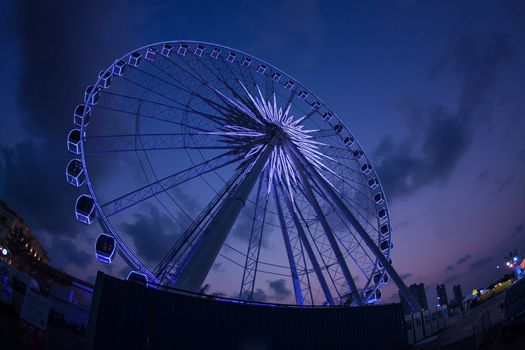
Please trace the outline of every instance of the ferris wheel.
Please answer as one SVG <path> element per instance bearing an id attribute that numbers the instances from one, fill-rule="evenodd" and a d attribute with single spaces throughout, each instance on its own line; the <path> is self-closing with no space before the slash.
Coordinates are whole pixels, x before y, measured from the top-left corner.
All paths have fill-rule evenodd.
<path id="1" fill-rule="evenodd" d="M 253 301 L 262 275 L 279 276 L 289 282 L 293 293 L 292 302 L 298 305 L 363 305 L 381 300 L 381 286 L 392 280 L 416 310 L 417 304 L 391 265 L 391 225 L 387 203 L 378 177 L 363 149 L 339 117 L 310 90 L 281 70 L 246 53 L 216 44 L 191 41 L 174 41 L 152 44 L 126 54 L 100 73 L 94 85 L 85 88 L 84 101 L 74 109 L 74 127 L 67 136 L 68 150 L 78 156 L 67 164 L 66 175 L 69 184 L 88 189 L 76 199 L 75 216 L 84 225 L 99 221 L 102 232 L 96 241 L 96 257 L 104 263 L 111 263 L 117 252 L 131 268 L 130 278 L 140 278 L 154 285 L 163 285 L 196 292 L 212 277 L 218 260 L 229 273 L 230 283 L 238 283 L 239 299 Z M 152 230 L 140 225 L 147 217 L 153 220 Z M 144 230 L 132 233 L 132 227 Z"/>

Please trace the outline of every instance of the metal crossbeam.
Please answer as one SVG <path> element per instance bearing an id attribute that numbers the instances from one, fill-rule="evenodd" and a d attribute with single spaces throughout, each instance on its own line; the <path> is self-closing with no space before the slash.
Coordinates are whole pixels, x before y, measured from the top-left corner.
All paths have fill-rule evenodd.
<path id="1" fill-rule="evenodd" d="M 191 149 L 205 150 L 214 149 L 232 149 L 231 145 L 217 143 L 216 134 L 202 132 L 200 133 L 181 133 L 159 134 L 149 134 L 107 135 L 98 135 L 85 138 L 85 142 L 88 146 L 85 153 L 90 154 L 110 153 L 115 152 L 146 151 L 158 150 Z M 191 136 L 191 141 L 186 138 Z"/>
<path id="2" fill-rule="evenodd" d="M 192 179 L 243 159 L 245 155 L 240 155 L 236 152 L 228 152 L 169 176 L 142 187 L 104 204 L 102 206 L 107 217 L 111 216 L 158 194 Z"/>

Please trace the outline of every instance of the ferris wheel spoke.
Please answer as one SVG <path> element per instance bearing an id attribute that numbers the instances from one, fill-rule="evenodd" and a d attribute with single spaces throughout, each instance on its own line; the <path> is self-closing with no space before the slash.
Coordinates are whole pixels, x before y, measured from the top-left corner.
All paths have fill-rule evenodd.
<path id="1" fill-rule="evenodd" d="M 101 154 L 117 152 L 144 151 L 186 149 L 210 150 L 217 149 L 231 149 L 233 146 L 223 143 L 212 144 L 213 141 L 220 142 L 220 137 L 217 141 L 217 135 L 212 133 L 172 133 L 168 134 L 137 134 L 115 135 L 105 135 L 89 136 L 84 139 L 88 146 L 84 154 Z M 185 144 L 184 137 L 192 137 L 192 144 Z"/>
<path id="2" fill-rule="evenodd" d="M 148 91 L 150 91 L 161 97 L 173 102 L 179 102 L 169 95 L 177 92 L 181 92 L 185 93 L 187 97 L 191 96 L 196 98 L 207 104 L 208 106 L 224 116 L 229 115 L 231 109 L 208 98 L 198 93 L 191 88 L 186 86 L 177 79 L 172 77 L 177 83 L 174 83 L 137 68 L 131 71 L 134 72 L 136 71 L 142 74 L 137 77 L 131 74 L 123 78 L 133 84 L 141 87 Z M 154 89 L 146 85 L 144 85 L 152 82 L 156 82 L 157 89 Z M 156 69 L 169 76 L 162 68 L 155 64 L 152 64 Z M 130 80 L 129 77 L 134 77 L 138 80 Z M 148 77 L 148 79 L 144 79 L 143 75 Z"/>
<path id="3" fill-rule="evenodd" d="M 321 129 L 314 132 L 310 134 L 312 137 L 312 139 L 318 139 L 322 138 L 331 137 L 337 135 L 337 133 L 333 128 L 330 128 L 326 129 Z"/>
<path id="4" fill-rule="evenodd" d="M 266 167 L 259 177 L 259 183 L 256 198 L 255 207 L 252 225 L 244 267 L 241 285 L 240 294 L 239 293 L 241 299 L 252 300 L 256 277 L 263 234 L 266 215 L 266 211 L 269 197 L 268 184 L 269 186 L 269 174 L 268 167 Z"/>
<path id="5" fill-rule="evenodd" d="M 206 119 L 218 125 L 223 125 L 227 120 L 226 118 L 216 115 L 199 111 L 193 108 L 190 108 L 182 103 L 175 100 L 170 101 L 175 105 L 167 104 L 142 98 L 128 96 L 116 93 L 112 93 L 104 91 L 100 93 L 100 100 L 97 108 L 105 109 L 110 111 L 114 111 L 135 116 L 139 115 L 140 117 L 162 121 L 175 124 L 180 124 L 182 119 L 181 116 L 185 113 L 189 113 Z"/>
<path id="6" fill-rule="evenodd" d="M 246 105 L 246 99 L 242 97 L 221 77 L 217 75 L 216 76 L 227 89 L 235 96 L 236 100 L 232 100 L 219 91 L 206 81 L 198 76 L 186 70 L 184 71 L 195 79 L 201 82 L 203 86 L 206 86 L 223 104 L 219 104 L 209 98 L 205 98 L 200 95 L 196 96 L 203 100 L 209 105 L 217 110 L 217 108 L 226 106 L 229 112 L 224 115 L 232 121 L 232 113 L 238 119 L 246 119 L 247 115 L 253 119 L 257 119 L 252 110 L 250 112 L 245 109 Z M 170 68 L 165 69 L 158 67 L 160 69 L 166 74 L 174 79 L 174 80 L 179 81 L 171 72 Z M 181 66 L 173 61 L 166 58 L 166 61 L 172 63 L 172 65 L 184 70 Z M 233 113 L 236 111 L 245 112 L 243 113 Z M 232 111 L 232 106 L 234 107 Z"/>
<path id="7" fill-rule="evenodd" d="M 364 212 L 371 217 L 375 217 L 377 214 L 371 211 L 362 205 L 353 197 L 342 191 L 338 191 L 341 197 L 345 199 L 350 207 L 357 212 L 359 217 L 360 217 L 364 220 L 369 224 L 373 226 L 373 225 L 362 212 Z M 356 192 L 354 193 L 360 194 L 363 198 L 365 200 L 371 204 L 375 203 L 370 199 L 363 193 L 350 184 L 343 181 L 346 185 L 352 188 Z M 325 197 L 325 194 L 320 190 L 316 190 L 317 193 Z M 332 182 L 333 188 L 338 188 Z M 315 186 L 314 189 L 315 191 Z"/>
<path id="8" fill-rule="evenodd" d="M 158 194 L 168 190 L 176 186 L 213 171 L 228 165 L 239 161 L 243 159 L 245 155 L 240 155 L 236 152 L 230 151 L 193 166 L 189 168 L 149 184 L 126 194 L 104 204 L 102 206 L 107 217 L 111 216 L 137 204 Z"/>
<path id="9" fill-rule="evenodd" d="M 193 74 L 183 68 L 177 63 L 165 57 L 165 60 L 174 66 L 184 71 L 195 79 L 199 81 L 211 91 L 217 98 L 221 100 L 223 104 L 233 108 L 227 116 L 230 117 L 230 121 L 238 125 L 243 124 L 248 127 L 253 125 L 252 120 L 260 124 L 261 122 L 255 109 L 247 98 L 237 93 L 236 89 L 231 86 L 224 78 L 224 77 L 217 74 L 213 71 L 209 69 L 207 65 L 203 64 L 226 88 L 234 97 L 233 99 L 230 98 L 211 85 L 203 78 L 200 75 L 196 70 L 192 68 Z M 160 69 L 166 74 L 176 80 L 177 80 L 170 72 L 170 68 L 164 69 L 157 67 Z M 185 61 L 183 61 L 188 66 L 190 65 Z M 236 111 L 241 113 L 232 113 Z M 240 122 L 245 119 L 244 123 Z M 232 119 L 234 116 L 236 120 Z"/>
<path id="10" fill-rule="evenodd" d="M 195 60 L 211 74 L 221 82 L 226 88 L 237 100 L 242 102 L 246 106 L 251 108 L 252 113 L 256 112 L 254 108 L 250 104 L 248 97 L 240 95 L 235 88 L 229 84 L 225 77 L 216 73 L 217 70 L 212 69 L 202 60 Z M 187 62 L 183 60 L 186 66 L 194 72 L 198 77 L 203 84 L 209 87 L 217 95 L 217 90 L 212 88 L 206 81 L 202 75 Z M 238 78 L 233 72 L 226 62 L 221 58 L 216 61 L 221 62 L 228 70 L 235 79 L 238 80 Z M 224 101 L 222 96 L 218 95 L 218 97 Z"/>

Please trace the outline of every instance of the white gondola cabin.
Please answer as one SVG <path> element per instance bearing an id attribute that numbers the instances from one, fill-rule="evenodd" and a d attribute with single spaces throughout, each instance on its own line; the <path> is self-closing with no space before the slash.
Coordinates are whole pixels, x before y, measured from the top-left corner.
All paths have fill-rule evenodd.
<path id="1" fill-rule="evenodd" d="M 220 49 L 216 48 L 214 48 L 210 54 L 211 57 L 215 59 L 217 59 L 218 58 L 221 51 Z"/>
<path id="2" fill-rule="evenodd" d="M 245 67 L 249 67 L 252 61 L 250 58 L 245 57 L 243 60 L 243 63 L 242 61 L 241 66 L 247 68 Z"/>
<path id="3" fill-rule="evenodd" d="M 197 45 L 196 50 L 195 48 L 194 54 L 199 57 L 201 57 L 204 51 L 205 47 L 202 45 Z"/>
<path id="4" fill-rule="evenodd" d="M 132 281 L 145 284 L 149 281 L 148 280 L 147 276 L 143 273 L 139 271 L 132 271 L 128 274 L 127 279 L 128 281 Z"/>
<path id="5" fill-rule="evenodd" d="M 234 62 L 235 58 L 236 58 L 237 54 L 233 52 L 229 52 L 228 56 L 226 57 L 226 61 L 230 62 L 230 63 Z"/>
<path id="6" fill-rule="evenodd" d="M 92 197 L 86 194 L 81 194 L 77 199 L 75 207 L 75 212 L 77 220 L 85 224 L 91 224 L 96 216 L 95 203 Z"/>
<path id="7" fill-rule="evenodd" d="M 386 240 L 380 242 L 380 248 L 382 252 L 385 252 L 389 250 L 387 249 L 391 249 L 393 248 L 393 244 Z"/>
<path id="8" fill-rule="evenodd" d="M 368 180 L 368 184 L 369 188 L 374 189 L 378 187 L 379 185 L 379 181 L 375 178 L 371 178 Z"/>
<path id="9" fill-rule="evenodd" d="M 85 172 L 82 163 L 80 159 L 72 159 L 68 164 L 66 168 L 66 178 L 67 182 L 73 186 L 78 187 L 84 184 L 85 180 Z"/>
<path id="10" fill-rule="evenodd" d="M 382 194 L 380 193 L 376 193 L 374 196 L 374 201 L 378 204 L 382 204 L 384 202 L 384 198 Z"/>
<path id="11" fill-rule="evenodd" d="M 142 55 L 140 52 L 136 51 L 136 52 L 131 53 L 128 59 L 128 64 L 131 66 L 136 67 L 139 65 Z"/>
<path id="12" fill-rule="evenodd" d="M 113 69 L 112 70 L 114 75 L 121 76 L 124 74 L 126 63 L 124 60 L 120 60 L 113 65 Z"/>
<path id="13" fill-rule="evenodd" d="M 84 98 L 84 102 L 89 105 L 96 105 L 98 102 L 100 95 L 100 89 L 90 85 L 85 89 Z"/>
<path id="14" fill-rule="evenodd" d="M 148 47 L 146 51 L 145 58 L 146 60 L 153 61 L 156 57 L 157 53 L 157 49 L 152 47 Z"/>
<path id="15" fill-rule="evenodd" d="M 108 70 L 109 71 L 101 71 L 99 75 L 99 86 L 103 88 L 107 88 L 111 85 L 112 71 Z"/>
<path id="16" fill-rule="evenodd" d="M 68 151 L 74 154 L 80 154 L 80 149 L 81 133 L 80 129 L 74 129 L 69 132 L 67 139 L 67 147 Z"/>
<path id="17" fill-rule="evenodd" d="M 366 163 L 361 166 L 362 173 L 367 174 L 371 172 L 372 170 L 372 166 L 371 168 L 370 164 Z"/>
<path id="18" fill-rule="evenodd" d="M 332 119 L 333 115 L 331 112 L 325 112 L 323 115 L 323 120 L 328 121 Z"/>
<path id="19" fill-rule="evenodd" d="M 267 68 L 267 66 L 263 64 L 260 64 L 256 71 L 258 72 L 256 73 L 263 74 L 264 74 Z"/>
<path id="20" fill-rule="evenodd" d="M 74 111 L 74 116 L 73 120 L 74 124 L 78 126 L 82 126 L 83 121 L 84 123 L 84 127 L 88 125 L 90 121 L 91 109 L 90 107 L 85 105 L 86 104 L 78 104 Z"/>
<path id="21" fill-rule="evenodd" d="M 188 45 L 184 43 L 181 43 L 177 52 L 179 55 L 184 56 L 186 55 L 188 49 Z"/>
<path id="22" fill-rule="evenodd" d="M 388 215 L 386 209 L 382 208 L 377 211 L 377 215 L 379 219 L 385 219 Z"/>
<path id="23" fill-rule="evenodd" d="M 164 44 L 163 48 L 161 50 L 161 55 L 166 57 L 170 57 L 171 54 L 173 50 L 173 46 L 169 44 Z"/>
<path id="24" fill-rule="evenodd" d="M 311 108 L 316 110 L 320 108 L 321 104 L 319 101 L 316 100 L 311 103 Z"/>
<path id="25" fill-rule="evenodd" d="M 308 92 L 304 90 L 303 90 L 299 92 L 298 96 L 301 100 L 305 100 L 307 98 L 308 94 Z"/>
<path id="26" fill-rule="evenodd" d="M 116 240 L 111 236 L 102 232 L 98 237 L 96 243 L 95 247 L 96 251 L 96 256 L 98 260 L 104 263 L 109 264 L 111 263 L 115 253 L 116 249 Z"/>

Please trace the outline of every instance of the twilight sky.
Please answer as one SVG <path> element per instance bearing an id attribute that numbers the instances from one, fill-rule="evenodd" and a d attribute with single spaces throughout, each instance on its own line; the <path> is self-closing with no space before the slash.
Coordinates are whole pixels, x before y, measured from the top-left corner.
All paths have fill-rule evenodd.
<path id="1" fill-rule="evenodd" d="M 124 53 L 152 42 L 186 39 L 214 42 L 248 52 L 279 67 L 310 88 L 340 115 L 367 152 L 382 179 L 389 200 L 393 225 L 393 264 L 408 284 L 421 281 L 430 289 L 429 298 L 435 298 L 435 283 L 446 283 L 451 298 L 452 284 L 461 283 L 465 292 L 497 279 L 497 266 L 508 249 L 517 248 L 525 254 L 525 125 L 525 4 L 521 1 L 378 1 L 374 2 L 290 1 L 261 2 L 171 1 L 117 1 L 56 2 L 10 1 L 0 11 L 2 65 L 0 147 L 0 195 L 27 220 L 48 251 L 54 265 L 80 277 L 92 279 L 98 269 L 117 275 L 125 268 L 119 260 L 109 269 L 97 262 L 92 251 L 97 229 L 83 227 L 74 220 L 73 207 L 78 192 L 65 183 L 64 168 L 71 156 L 65 151 L 65 138 L 70 128 L 73 108 L 81 99 L 85 86 L 96 80 L 98 72 Z M 272 279 L 261 290 L 268 295 L 288 295 L 289 288 Z M 154 256 L 155 243 L 142 249 L 143 258 Z M 385 291 L 386 301 L 395 299 L 395 289 L 391 284 Z M 139 217 L 125 225 L 139 226 Z"/>

